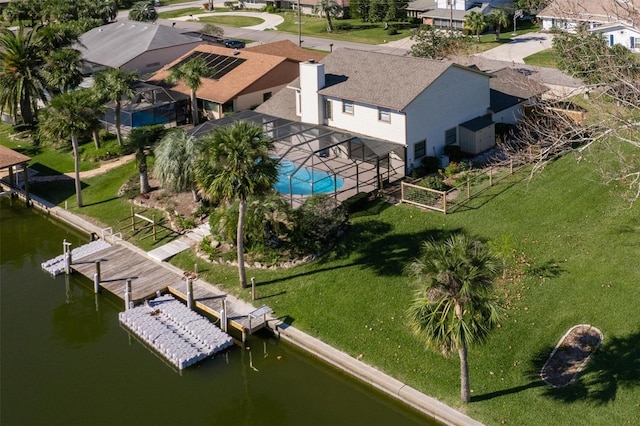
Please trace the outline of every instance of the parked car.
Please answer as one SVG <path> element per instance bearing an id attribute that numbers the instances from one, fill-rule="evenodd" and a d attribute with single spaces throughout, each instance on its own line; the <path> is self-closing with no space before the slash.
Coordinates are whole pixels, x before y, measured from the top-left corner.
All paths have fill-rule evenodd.
<path id="1" fill-rule="evenodd" d="M 245 46 L 245 42 L 240 40 L 230 39 L 228 39 L 223 42 L 226 47 L 231 48 L 244 48 Z"/>

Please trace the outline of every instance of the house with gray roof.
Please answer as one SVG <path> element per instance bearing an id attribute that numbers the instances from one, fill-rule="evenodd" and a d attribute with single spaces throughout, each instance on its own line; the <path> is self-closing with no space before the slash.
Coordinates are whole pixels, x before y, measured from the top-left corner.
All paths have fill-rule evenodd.
<path id="1" fill-rule="evenodd" d="M 617 24 L 623 24 L 629 27 L 638 27 L 640 23 L 640 0 L 553 0 L 536 15 L 541 22 L 543 30 L 560 29 L 570 32 L 574 32 L 579 28 L 590 30 L 606 25 Z"/>
<path id="2" fill-rule="evenodd" d="M 417 16 L 422 19 L 423 24 L 432 26 L 436 28 L 450 28 L 462 30 L 466 16 L 472 12 L 477 12 L 487 16 L 494 8 L 499 8 L 512 7 L 514 0 L 431 0 L 432 5 L 429 5 L 428 0 L 416 0 L 407 6 L 412 9 L 412 3 L 417 3 L 415 4 L 423 10 Z"/>
<path id="3" fill-rule="evenodd" d="M 391 158 L 404 163 L 405 173 L 420 165 L 424 156 L 441 156 L 446 144 L 459 144 L 459 124 L 487 115 L 490 108 L 490 75 L 481 71 L 456 64 L 452 62 L 392 55 L 348 49 L 338 49 L 319 62 L 309 61 L 300 64 L 300 77 L 259 107 L 256 111 L 280 117 L 295 118 L 304 123 L 323 125 L 387 141 L 396 145 Z M 493 122 L 484 120 L 486 127 L 493 127 Z"/>
<path id="4" fill-rule="evenodd" d="M 500 123 L 514 125 L 522 118 L 525 106 L 534 104 L 549 89 L 545 86 L 530 78 L 522 72 L 511 68 L 504 68 L 493 73 L 490 82 L 490 110 L 492 120 L 496 123 Z"/>
<path id="5" fill-rule="evenodd" d="M 183 33 L 184 31 L 171 27 L 148 22 L 128 21 L 120 21 L 92 29 L 81 36 L 76 47 L 83 55 L 83 74 L 88 75 L 105 69 L 116 68 L 128 71 L 135 71 L 142 75 L 154 72 L 205 42 L 196 36 Z"/>

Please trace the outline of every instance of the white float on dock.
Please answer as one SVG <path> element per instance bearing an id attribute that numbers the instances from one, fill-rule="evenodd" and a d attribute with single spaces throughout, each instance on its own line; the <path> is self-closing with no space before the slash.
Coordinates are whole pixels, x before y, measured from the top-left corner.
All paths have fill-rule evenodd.
<path id="1" fill-rule="evenodd" d="M 73 261 L 78 261 L 85 257 L 109 247 L 112 245 L 101 239 L 99 239 L 71 250 L 71 256 Z M 54 276 L 58 275 L 65 272 L 65 254 L 62 254 L 41 264 L 42 268 Z M 65 240 L 64 244 L 68 244 Z"/>
<path id="2" fill-rule="evenodd" d="M 232 345 L 232 338 L 202 316 L 188 308 L 170 295 L 166 295 L 147 302 L 143 305 L 129 309 L 119 314 L 120 322 L 175 366 L 181 370 L 202 360 Z"/>

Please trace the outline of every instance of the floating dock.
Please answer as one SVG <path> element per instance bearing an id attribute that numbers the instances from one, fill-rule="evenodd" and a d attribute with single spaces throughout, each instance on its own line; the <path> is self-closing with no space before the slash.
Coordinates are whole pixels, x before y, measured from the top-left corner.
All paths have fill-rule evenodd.
<path id="1" fill-rule="evenodd" d="M 170 295 L 164 295 L 139 306 L 120 313 L 119 318 L 122 324 L 179 369 L 182 370 L 234 344 L 232 338 L 202 316 L 191 310 Z"/>
<path id="2" fill-rule="evenodd" d="M 84 258 L 98 252 L 111 247 L 111 244 L 103 240 L 99 239 L 71 250 L 72 260 Z M 65 254 L 60 255 L 41 264 L 43 269 L 51 274 L 51 275 L 56 276 L 65 272 Z"/>

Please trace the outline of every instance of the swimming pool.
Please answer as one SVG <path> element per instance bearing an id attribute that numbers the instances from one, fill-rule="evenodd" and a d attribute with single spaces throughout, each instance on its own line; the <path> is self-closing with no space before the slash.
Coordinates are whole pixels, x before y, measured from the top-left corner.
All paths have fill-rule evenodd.
<path id="1" fill-rule="evenodd" d="M 341 188 L 344 183 L 343 179 L 325 172 L 305 167 L 301 167 L 291 178 L 291 192 L 289 182 L 289 175 L 294 172 L 298 166 L 289 160 L 281 159 L 279 163 L 279 175 L 278 180 L 274 187 L 277 191 L 283 194 L 308 195 L 322 193 L 328 193 Z"/>

